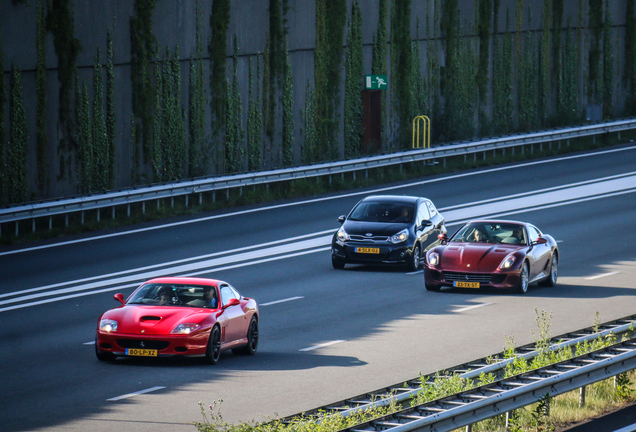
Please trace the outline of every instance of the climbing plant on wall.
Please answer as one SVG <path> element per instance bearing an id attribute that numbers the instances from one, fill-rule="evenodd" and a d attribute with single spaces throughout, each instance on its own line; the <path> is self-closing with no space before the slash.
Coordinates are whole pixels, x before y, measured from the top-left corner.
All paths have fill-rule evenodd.
<path id="1" fill-rule="evenodd" d="M 613 53 L 614 39 L 612 36 L 612 20 L 609 8 L 609 2 L 606 3 L 603 25 L 603 86 L 602 90 L 603 110 L 603 118 L 614 118 L 613 90 L 613 86 L 615 78 L 614 73 L 614 57 Z"/>
<path id="2" fill-rule="evenodd" d="M 196 51 L 190 63 L 189 88 L 189 140 L 188 163 L 188 175 L 191 177 L 199 177 L 205 174 L 209 159 L 209 150 L 205 136 L 205 109 L 207 102 L 205 94 L 203 55 L 203 42 L 201 34 L 200 15 L 199 5 L 197 1 L 196 10 Z"/>
<path id="3" fill-rule="evenodd" d="M 155 96 L 155 89 L 152 80 L 152 61 L 157 52 L 157 40 L 153 33 L 153 15 L 157 0 L 134 0 L 134 14 L 130 19 L 131 35 L 131 70 L 132 92 L 132 110 L 137 121 L 135 126 L 137 130 L 135 136 L 142 144 L 142 151 L 144 162 L 149 162 L 151 158 L 151 147 L 154 116 L 153 109 Z"/>
<path id="4" fill-rule="evenodd" d="M 7 168 L 6 163 L 6 150 L 5 127 L 5 115 L 6 93 L 6 86 L 3 72 L 0 78 L 0 205 L 4 205 L 8 203 L 6 173 Z M 4 55 L 1 34 L 0 37 L 0 71 L 4 71 Z"/>
<path id="5" fill-rule="evenodd" d="M 576 38 L 574 34 L 574 30 L 568 22 L 568 27 L 565 38 L 565 48 L 561 51 L 563 60 L 561 61 L 562 67 L 560 71 L 558 90 L 559 90 L 557 110 L 557 125 L 561 125 L 574 124 L 578 118 L 578 108 L 579 102 L 578 93 L 579 51 L 576 45 Z"/>
<path id="6" fill-rule="evenodd" d="M 396 116 L 397 129 L 395 139 L 391 142 L 399 148 L 406 148 L 410 143 L 410 130 L 409 126 L 413 117 L 413 109 L 414 103 L 409 81 L 411 78 L 410 73 L 412 69 L 412 39 L 410 33 L 411 9 L 411 0 L 394 0 L 391 4 L 391 81 L 390 85 L 392 92 L 391 104 Z"/>
<path id="7" fill-rule="evenodd" d="M 346 0 L 326 0 L 316 2 L 316 41 L 314 70 L 314 95 L 315 125 L 317 137 L 317 143 L 323 147 L 317 156 L 322 160 L 338 158 L 339 141 L 337 136 L 339 127 L 338 111 L 341 77 L 340 79 L 343 49 L 342 43 L 346 18 Z"/>
<path id="8" fill-rule="evenodd" d="M 513 121 L 514 110 L 513 97 L 513 84 L 514 80 L 513 69 L 513 60 L 514 56 L 513 45 L 513 37 L 510 31 L 510 18 L 508 10 L 506 16 L 506 31 L 504 35 L 499 36 L 499 40 L 496 44 L 497 48 L 493 69 L 493 122 L 494 132 L 500 134 L 510 132 Z"/>
<path id="9" fill-rule="evenodd" d="M 539 48 L 539 42 L 536 35 L 532 32 L 526 31 L 524 35 L 525 42 L 522 46 L 522 50 L 518 57 L 522 60 L 517 69 L 517 96 L 518 130 L 525 132 L 537 127 L 541 124 L 542 117 L 539 113 L 546 107 L 540 104 L 545 103 L 545 98 L 540 96 L 540 89 L 545 84 L 544 75 L 540 70 L 539 63 L 543 69 L 545 58 L 543 53 Z M 528 25 L 531 21 L 531 14 L 528 18 Z"/>
<path id="10" fill-rule="evenodd" d="M 625 115 L 632 115 L 636 114 L 636 29 L 635 4 L 635 0 L 627 0 L 626 9 L 625 37 L 624 50 L 625 66 L 624 81 L 627 91 L 627 97 L 625 111 Z"/>
<path id="11" fill-rule="evenodd" d="M 543 126 L 546 124 L 550 109 L 549 104 L 551 92 L 551 72 L 552 54 L 551 49 L 552 31 L 551 33 L 553 12 L 552 7 L 552 0 L 544 0 L 542 32 L 540 43 L 540 54 L 539 58 L 540 70 L 540 78 L 538 90 L 538 97 L 537 126 Z"/>
<path id="12" fill-rule="evenodd" d="M 602 55 L 603 17 L 603 0 L 589 0 L 589 7 L 588 14 L 590 33 L 589 45 L 590 45 L 588 57 L 589 61 L 588 66 L 588 75 L 587 92 L 589 103 L 602 103 L 602 84 L 603 80 Z"/>
<path id="13" fill-rule="evenodd" d="M 302 129 L 303 139 L 301 150 L 301 163 L 307 164 L 320 159 L 319 151 L 320 152 L 317 140 L 315 105 L 315 93 L 308 82 L 306 87 L 305 96 L 305 105 L 302 111 L 302 117 L 303 125 Z"/>
<path id="14" fill-rule="evenodd" d="M 259 94 L 258 77 L 260 73 L 260 54 L 256 58 L 256 87 L 254 84 L 253 61 L 250 57 L 248 66 L 249 70 L 248 79 L 249 84 L 248 105 L 247 132 L 248 170 L 252 172 L 261 168 L 261 155 L 262 131 L 262 112 L 260 108 L 260 98 Z"/>
<path id="15" fill-rule="evenodd" d="M 354 0 L 352 4 L 348 27 L 346 56 L 345 63 L 344 118 L 344 157 L 348 158 L 358 154 L 363 133 L 363 115 L 361 101 L 361 85 L 363 70 L 362 35 L 362 17 L 360 7 L 358 1 Z"/>
<path id="16" fill-rule="evenodd" d="M 46 124 L 47 108 L 46 89 L 47 85 L 46 72 L 46 22 L 44 6 L 38 2 L 36 8 L 36 54 L 37 58 L 36 67 L 36 143 L 37 181 L 38 191 L 41 195 L 45 194 L 46 180 L 46 161 L 47 137 Z"/>
<path id="17" fill-rule="evenodd" d="M 285 66 L 283 76 L 283 89 L 282 102 L 283 114 L 282 137 L 283 166 L 287 166 L 292 165 L 294 160 L 294 130 L 295 126 L 294 111 L 293 78 L 291 63 L 287 39 L 287 36 L 285 39 Z"/>
<path id="18" fill-rule="evenodd" d="M 226 64 L 227 34 L 230 18 L 230 0 L 216 0 L 212 2 L 212 8 L 210 19 L 211 34 L 208 47 L 210 56 L 210 91 L 211 121 L 212 133 L 216 136 L 221 133 L 225 120 L 225 111 L 227 103 L 226 82 Z"/>
<path id="19" fill-rule="evenodd" d="M 94 149 L 92 141 L 91 124 L 90 105 L 87 86 L 85 81 L 80 82 L 77 77 L 76 92 L 76 108 L 77 128 L 76 132 L 78 147 L 77 158 L 76 158 L 79 187 L 80 193 L 90 193 L 95 191 L 94 177 L 95 173 L 94 156 Z"/>
<path id="20" fill-rule="evenodd" d="M 225 130 L 225 160 L 224 169 L 226 173 L 243 171 L 243 157 L 244 151 L 243 147 L 244 133 L 242 122 L 243 117 L 238 78 L 238 38 L 234 36 L 233 69 L 232 82 L 226 80 L 228 98 L 227 101 L 227 124 Z"/>
<path id="21" fill-rule="evenodd" d="M 13 63 L 11 73 L 10 118 L 10 137 L 7 152 L 7 177 L 8 201 L 10 204 L 23 202 L 27 200 L 28 196 L 27 171 L 27 153 L 28 131 L 22 84 L 22 71 Z"/>
<path id="22" fill-rule="evenodd" d="M 74 146 L 73 140 L 75 127 L 74 123 L 72 98 L 76 59 L 81 49 L 81 43 L 74 35 L 74 21 L 70 6 L 70 0 L 53 0 L 48 3 L 46 20 L 47 28 L 52 34 L 58 64 L 59 96 L 59 125 L 61 137 L 58 147 L 59 169 L 59 177 L 64 179 L 67 175 L 67 170 L 70 165 L 70 154 Z"/>
<path id="23" fill-rule="evenodd" d="M 115 93 L 114 89 L 115 85 L 114 66 L 113 39 L 111 30 L 109 29 L 107 35 L 107 63 L 106 68 L 107 72 L 106 87 L 106 130 L 108 159 L 106 163 L 106 189 L 113 189 L 115 180 L 115 141 L 116 125 L 115 102 Z"/>
<path id="24" fill-rule="evenodd" d="M 94 152 L 94 162 L 95 166 L 94 177 L 94 188 L 98 191 L 103 191 L 107 189 L 109 177 L 108 172 L 110 159 L 109 150 L 103 105 L 103 67 L 101 61 L 101 51 L 98 47 L 93 70 L 93 100 L 92 123 L 92 140 Z"/>
<path id="25" fill-rule="evenodd" d="M 477 21 L 477 26 L 479 41 L 479 60 L 476 78 L 477 87 L 479 94 L 479 102 L 478 115 L 480 127 L 483 132 L 488 133 L 490 129 L 488 118 L 485 108 L 487 101 L 489 90 L 488 86 L 490 69 L 490 42 L 492 30 L 493 3 L 492 0 L 479 0 L 478 4 Z"/>

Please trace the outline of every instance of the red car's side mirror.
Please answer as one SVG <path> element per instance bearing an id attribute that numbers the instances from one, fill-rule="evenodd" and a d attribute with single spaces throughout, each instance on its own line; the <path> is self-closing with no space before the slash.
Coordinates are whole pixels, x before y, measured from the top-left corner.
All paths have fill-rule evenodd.
<path id="1" fill-rule="evenodd" d="M 227 304 L 223 306 L 223 309 L 240 304 L 240 302 L 238 299 L 234 298 L 232 298 Z"/>
<path id="2" fill-rule="evenodd" d="M 123 305 L 125 302 L 125 300 L 123 295 L 124 294 L 118 293 L 114 295 L 114 299 L 118 301 Z"/>
<path id="3" fill-rule="evenodd" d="M 543 237 L 539 237 L 532 243 L 537 244 L 544 244 L 548 243 L 547 239 Z"/>

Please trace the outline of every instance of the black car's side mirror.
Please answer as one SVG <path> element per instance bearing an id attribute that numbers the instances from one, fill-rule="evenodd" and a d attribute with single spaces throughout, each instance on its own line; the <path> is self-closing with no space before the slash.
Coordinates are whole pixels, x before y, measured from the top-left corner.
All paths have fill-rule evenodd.
<path id="1" fill-rule="evenodd" d="M 342 224 L 346 220 L 346 216 L 344 215 L 342 215 L 337 218 L 338 222 Z"/>
<path id="2" fill-rule="evenodd" d="M 423 220 L 422 219 L 421 226 L 424 227 L 425 227 L 433 225 L 433 223 L 429 220 L 425 220 L 427 219 Z"/>

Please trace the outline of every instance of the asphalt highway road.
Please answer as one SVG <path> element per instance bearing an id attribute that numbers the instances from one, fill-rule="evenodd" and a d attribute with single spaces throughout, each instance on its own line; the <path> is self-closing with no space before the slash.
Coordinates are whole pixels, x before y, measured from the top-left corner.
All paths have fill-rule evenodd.
<path id="1" fill-rule="evenodd" d="M 503 350 L 506 335 L 520 345 L 532 342 L 538 310 L 552 313 L 550 331 L 555 335 L 593 325 L 597 311 L 602 322 L 636 313 L 636 228 L 636 147 L 629 145 L 597 152 L 470 171 L 375 188 L 168 221 L 50 242 L 0 249 L 0 423 L 2 430 L 191 431 L 202 418 L 198 402 L 205 407 L 220 399 L 223 421 L 234 423 L 290 415 L 497 352 Z M 556 288 L 532 287 L 525 297 L 503 292 L 445 290 L 435 293 L 424 290 L 422 272 L 408 273 L 403 269 L 350 266 L 338 271 L 330 267 L 329 236 L 338 228 L 336 217 L 347 212 L 363 196 L 380 193 L 419 195 L 431 198 L 446 218 L 449 232 L 470 217 L 494 216 L 529 221 L 558 240 L 562 256 Z M 206 366 L 196 359 L 119 359 L 114 363 L 99 363 L 94 354 L 95 326 L 100 313 L 119 304 L 111 297 L 118 291 L 127 296 L 141 281 L 159 275 L 195 275 L 225 279 L 261 305 L 259 352 L 253 358 L 224 354 L 217 366 Z"/>

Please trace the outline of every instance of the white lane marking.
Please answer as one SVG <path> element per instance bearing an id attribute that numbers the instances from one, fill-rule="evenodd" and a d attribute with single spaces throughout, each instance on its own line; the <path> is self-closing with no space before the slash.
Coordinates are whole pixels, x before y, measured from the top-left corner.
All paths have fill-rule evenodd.
<path id="1" fill-rule="evenodd" d="M 332 345 L 340 343 L 345 342 L 345 340 L 334 340 L 336 341 L 332 341 L 320 344 L 305 348 L 299 350 L 299 351 L 304 352 L 315 350 L 321 348 Z"/>
<path id="2" fill-rule="evenodd" d="M 408 272 L 404 274 L 411 275 L 422 274 L 423 272 L 423 270 L 417 270 L 419 271 L 409 272 Z"/>
<path id="3" fill-rule="evenodd" d="M 329 233 L 333 234 L 337 229 L 332 229 L 275 241 L 219 252 L 178 260 L 147 266 L 86 278 L 38 287 L 11 293 L 0 294 L 0 298 L 24 294 L 41 291 L 68 285 L 72 285 L 80 283 L 102 279 L 109 279 L 115 276 L 119 276 L 131 273 L 171 266 L 178 264 L 196 261 L 222 255 L 228 255 L 253 249 L 260 249 L 265 247 L 282 243 L 289 243 L 297 240 L 324 235 Z"/>
<path id="4" fill-rule="evenodd" d="M 84 292 L 48 299 L 27 303 L 0 308 L 0 312 L 2 312 L 33 306 L 65 300 L 78 297 L 115 291 L 120 291 L 127 288 L 137 287 L 140 281 L 137 282 L 93 291 Z M 193 276 L 205 274 L 215 271 L 220 271 L 243 267 L 277 260 L 286 258 L 290 258 L 303 255 L 330 250 L 330 245 L 329 247 L 310 250 L 288 255 L 264 259 L 256 261 L 227 266 L 214 269 L 208 269 L 197 272 L 178 275 L 171 274 L 173 276 Z M 88 288 L 77 287 L 76 291 L 86 289 Z M 98 286 L 103 286 L 107 284 L 97 285 Z M 18 298 L 16 301 L 20 301 Z"/>
<path id="5" fill-rule="evenodd" d="M 534 161 L 502 167 L 498 167 L 475 172 L 456 174 L 444 177 L 415 182 L 399 185 L 327 197 L 313 199 L 240 211 L 166 224 L 144 228 L 74 240 L 9 251 L 0 252 L 0 256 L 50 248 L 108 238 L 144 232 L 216 219 L 282 208 L 350 197 L 364 195 L 371 195 L 376 193 L 433 183 L 454 179 L 478 175 L 494 172 L 542 164 L 587 157 L 596 157 L 601 154 L 607 154 L 624 151 L 635 150 L 636 146 L 631 146 L 624 148 L 607 150 L 586 154 L 567 156 L 546 160 Z"/>
<path id="6" fill-rule="evenodd" d="M 293 297 L 275 301 L 259 304 L 259 307 L 272 305 L 281 303 L 286 302 L 302 299 L 305 297 L 301 296 L 295 296 L 297 297 Z"/>
<path id="7" fill-rule="evenodd" d="M 591 277 L 587 277 L 584 279 L 589 280 L 593 280 L 609 276 L 620 273 L 619 271 L 613 271 L 615 272 L 610 272 L 593 276 Z"/>
<path id="8" fill-rule="evenodd" d="M 478 304 L 461 308 L 452 310 L 451 312 L 462 312 L 473 309 L 490 305 L 494 304 L 492 303 L 480 303 L 482 304 Z"/>
<path id="9" fill-rule="evenodd" d="M 94 345 L 95 343 L 94 339 L 93 341 L 91 341 L 83 343 L 83 345 Z"/>
<path id="10" fill-rule="evenodd" d="M 107 399 L 107 401 L 116 401 L 127 398 L 147 393 L 159 390 L 166 388 L 165 386 L 156 386 L 151 388 L 119 396 Z"/>
<path id="11" fill-rule="evenodd" d="M 614 431 L 612 432 L 632 432 L 636 431 L 636 423 L 630 425 Z"/>

